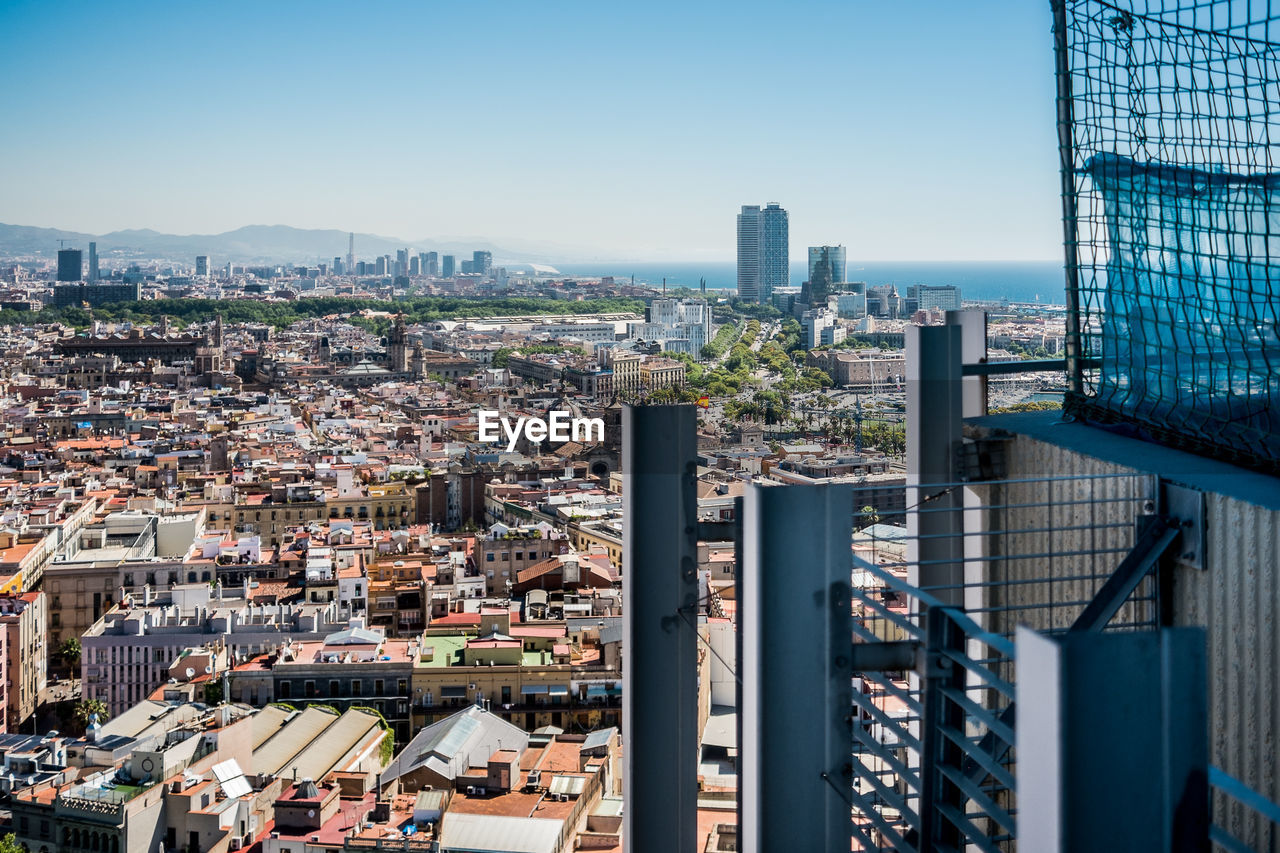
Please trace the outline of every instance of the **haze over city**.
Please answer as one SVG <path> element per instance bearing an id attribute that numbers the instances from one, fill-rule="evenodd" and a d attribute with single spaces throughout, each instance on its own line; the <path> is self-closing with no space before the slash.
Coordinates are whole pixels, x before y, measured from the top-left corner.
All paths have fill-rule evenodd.
<path id="1" fill-rule="evenodd" d="M 601 6 L 587 3 L 502 7 L 500 15 L 480 4 L 383 4 L 361 11 L 330 3 L 245 6 L 59 4 L 54 15 L 45 4 L 18 2 L 0 9 L 0 74 L 17 83 L 0 94 L 4 115 L 24 118 L 23 129 L 0 138 L 0 222 L 96 233 L 143 227 L 175 234 L 214 234 L 256 223 L 374 233 L 411 241 L 424 238 L 551 249 L 564 260 L 732 260 L 735 244 L 730 217 L 745 200 L 779 200 L 792 211 L 793 247 L 843 242 L 857 259 L 1053 259 L 1061 246 L 1050 60 L 1042 8 L 1024 3 L 917 4 L 809 3 L 782 10 L 762 4 Z"/>

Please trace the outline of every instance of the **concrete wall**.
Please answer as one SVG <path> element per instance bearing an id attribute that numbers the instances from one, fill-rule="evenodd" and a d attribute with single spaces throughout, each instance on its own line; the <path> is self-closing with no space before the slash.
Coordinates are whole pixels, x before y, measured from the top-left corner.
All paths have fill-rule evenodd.
<path id="1" fill-rule="evenodd" d="M 1203 571 L 1179 560 L 1174 567 L 1173 616 L 1175 624 L 1206 626 L 1210 762 L 1274 801 L 1280 801 L 1280 530 L 1280 480 L 1088 426 L 1061 422 L 1057 412 L 981 418 L 969 423 L 968 434 L 1006 438 L 1006 479 L 1049 478 L 1044 483 L 983 485 L 974 491 L 982 501 L 1023 507 L 975 514 L 1002 533 L 981 538 L 990 554 L 1020 554 L 1049 551 L 1062 556 L 989 562 L 987 572 L 992 580 L 1111 572 L 1125 554 L 1096 552 L 1127 547 L 1134 534 L 1126 528 L 1150 491 L 1153 476 L 1205 492 L 1206 545 Z M 1032 606 L 1074 600 L 1100 581 L 1062 581 L 989 590 L 986 603 Z M 1255 849 L 1267 849 L 1269 826 L 1241 806 L 1230 806 L 1220 797 L 1214 802 L 1214 818 Z M 1016 618 L 989 618 L 992 629 L 1006 630 L 1014 620 L 1041 628 L 1066 626 L 1079 608 L 1060 606 L 1021 611 Z M 1064 478 L 1082 474 L 1113 475 L 1074 482 Z M 1128 606 L 1114 620 L 1124 622 L 1136 612 Z"/>

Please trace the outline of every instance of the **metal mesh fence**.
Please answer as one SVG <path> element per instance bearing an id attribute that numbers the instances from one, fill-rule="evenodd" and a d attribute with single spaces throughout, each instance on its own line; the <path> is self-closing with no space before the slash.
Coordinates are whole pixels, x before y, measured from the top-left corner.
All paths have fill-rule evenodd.
<path id="1" fill-rule="evenodd" d="M 1156 509 L 1157 483 L 1151 475 L 1120 473 L 1075 475 L 932 485 L 933 490 L 969 492 L 962 508 L 939 508 L 928 502 L 912 509 L 919 513 L 964 513 L 963 583 L 957 586 L 918 585 L 911 580 L 925 564 L 911 558 L 905 538 L 881 538 L 875 525 L 854 536 L 854 638 L 856 643 L 916 643 L 949 659 L 957 677 L 934 688 L 936 706 L 931 709 L 925 680 L 916 669 L 856 670 L 854 701 L 854 850 L 929 850 L 942 832 L 928 829 L 930 811 L 956 837 L 952 847 L 1004 852 L 1016 849 L 1017 815 L 1014 695 L 1018 676 L 1012 638 L 1019 625 L 1050 635 L 1078 629 L 1081 617 L 1128 554 L 1137 546 L 1143 523 Z M 1160 622 L 1161 598 L 1158 580 L 1149 574 L 1141 579 L 1099 631 L 1155 630 Z M 949 805 L 926 803 L 930 762 L 944 785 L 958 794 Z M 963 608 L 950 610 L 942 633 L 925 610 L 944 610 L 940 597 L 963 597 Z"/>
<path id="2" fill-rule="evenodd" d="M 1280 176 L 1273 172 L 1280 105 L 1280 20 L 1267 0 L 1054 0 L 1068 300 L 1069 412 L 1098 422 L 1126 424 L 1141 436 L 1265 469 L 1280 469 Z"/>

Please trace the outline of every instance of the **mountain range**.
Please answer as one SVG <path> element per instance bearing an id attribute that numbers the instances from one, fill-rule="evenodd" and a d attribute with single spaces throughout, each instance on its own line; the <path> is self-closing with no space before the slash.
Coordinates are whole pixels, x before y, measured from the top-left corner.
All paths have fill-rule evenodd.
<path id="1" fill-rule="evenodd" d="M 159 259 L 193 263 L 195 255 L 208 255 L 215 267 L 230 261 L 237 263 L 320 263 L 347 255 L 349 233 L 332 229 L 303 229 L 282 225 L 250 225 L 223 233 L 204 235 L 171 235 L 148 229 L 122 230 L 100 235 L 46 228 L 0 223 L 0 256 L 21 257 L 53 257 L 64 240 L 67 248 L 79 248 L 87 254 L 89 241 L 96 241 L 98 254 L 102 260 Z M 386 253 L 394 256 L 397 250 L 434 251 L 469 259 L 474 250 L 492 251 L 496 263 L 549 263 L 598 254 L 584 248 L 511 242 L 501 247 L 483 238 L 459 237 L 409 240 L 359 233 L 355 234 L 355 255 L 358 260 L 371 260 Z"/>

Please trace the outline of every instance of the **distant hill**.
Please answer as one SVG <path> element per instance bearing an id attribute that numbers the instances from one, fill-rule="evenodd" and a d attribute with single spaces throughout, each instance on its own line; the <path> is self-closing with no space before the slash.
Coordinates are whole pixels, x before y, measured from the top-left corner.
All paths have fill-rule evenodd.
<path id="1" fill-rule="evenodd" d="M 87 242 L 96 241 L 99 256 L 105 259 L 163 259 L 192 263 L 195 255 L 208 254 L 215 266 L 229 261 L 237 263 L 306 263 L 331 262 L 334 257 L 346 257 L 349 233 L 332 229 L 302 229 L 281 225 L 250 225 L 220 234 L 204 235 L 170 235 L 147 229 L 130 229 L 99 235 L 0 223 L 0 256 L 55 256 L 61 240 L 65 240 L 68 248 L 78 248 L 87 252 Z M 564 252 L 554 253 L 553 247 L 503 248 L 482 239 L 459 238 L 407 240 L 368 234 L 355 234 L 356 259 L 368 260 L 406 248 L 412 251 L 435 251 L 469 259 L 473 250 L 490 250 L 497 261 L 519 260 L 531 263 L 553 263 L 563 259 Z"/>

